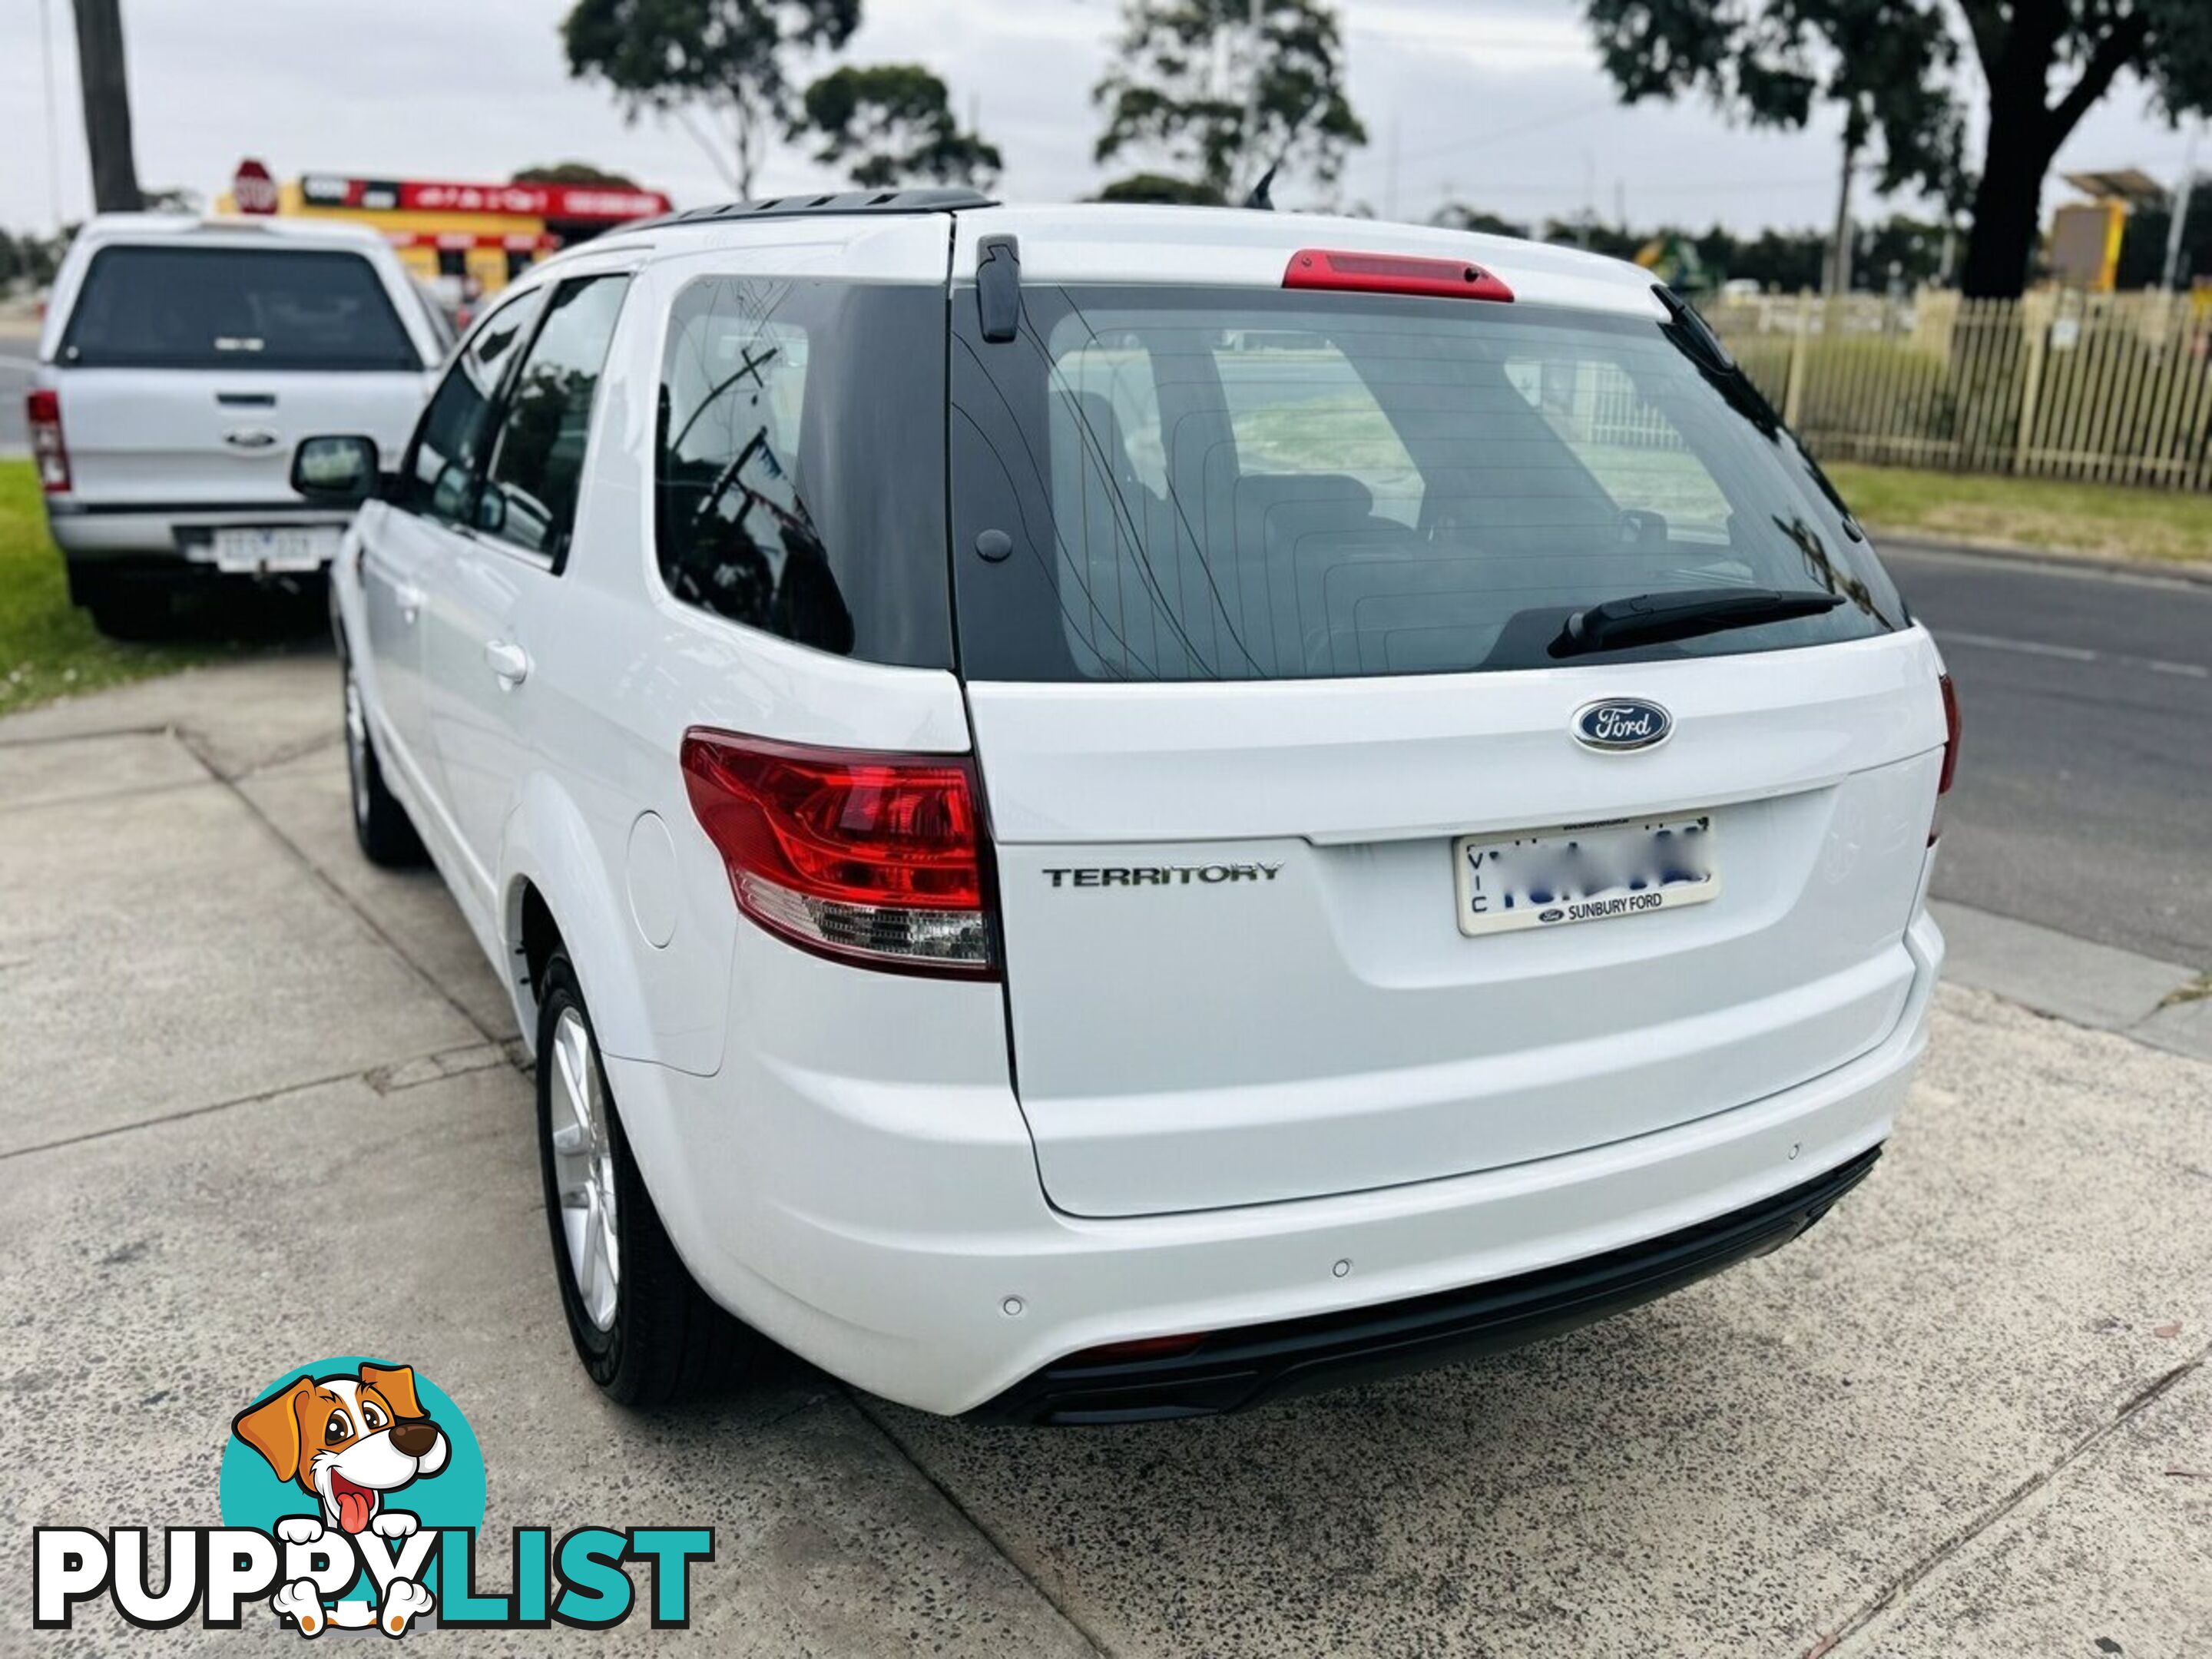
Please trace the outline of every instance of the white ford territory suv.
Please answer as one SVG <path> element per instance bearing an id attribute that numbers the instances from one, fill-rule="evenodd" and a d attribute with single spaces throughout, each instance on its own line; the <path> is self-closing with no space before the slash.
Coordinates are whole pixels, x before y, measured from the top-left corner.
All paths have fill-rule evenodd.
<path id="1" fill-rule="evenodd" d="M 106 633 L 125 638 L 159 637 L 177 592 L 233 578 L 292 581 L 319 574 L 337 552 L 348 513 L 301 499 L 286 483 L 293 447 L 305 434 L 338 430 L 369 434 L 395 460 L 453 337 L 381 236 L 362 228 L 325 221 L 116 214 L 97 216 L 76 234 L 56 277 L 27 404 L 31 437 L 52 533 L 66 562 L 71 596 Z"/>
<path id="2" fill-rule="evenodd" d="M 1942 951 L 1923 897 L 1958 732 L 1942 665 L 1839 501 L 1698 318 L 1634 267 L 1547 246 L 1360 222 L 1192 209 L 1001 208 L 963 191 L 741 204 L 631 228 L 538 266 L 466 338 L 393 477 L 343 432 L 300 447 L 303 490 L 363 505 L 334 580 L 358 829 L 372 859 L 434 858 L 534 1036 L 546 1196 L 567 1319 L 591 1373 L 620 1400 L 655 1400 L 781 1343 L 864 1388 L 933 1412 L 1089 1423 L 1216 1413 L 1330 1381 L 1514 1344 L 1638 1303 L 1796 1237 L 1869 1170 L 1909 1083 Z"/>

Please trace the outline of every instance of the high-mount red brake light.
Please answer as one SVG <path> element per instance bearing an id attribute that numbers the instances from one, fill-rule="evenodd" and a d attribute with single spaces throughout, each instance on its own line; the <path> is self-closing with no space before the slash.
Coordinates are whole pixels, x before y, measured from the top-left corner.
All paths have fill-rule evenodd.
<path id="1" fill-rule="evenodd" d="M 1460 298 L 1509 302 L 1515 297 L 1506 283 L 1477 265 L 1461 260 L 1307 248 L 1291 255 L 1282 282 L 1285 289 L 1382 293 L 1418 296 Z"/>
<path id="2" fill-rule="evenodd" d="M 998 971 L 985 848 L 973 763 L 968 757 L 890 754 L 812 747 L 695 727 L 683 740 L 681 763 L 694 814 L 724 859 L 738 905 L 753 921 L 804 949 L 841 961 L 884 969 L 970 978 L 994 978 Z"/>
<path id="3" fill-rule="evenodd" d="M 1927 842 L 1930 848 L 1936 844 L 1941 834 L 1943 798 L 1949 793 L 1954 781 L 1962 729 L 1960 714 L 1953 680 L 1948 673 L 1938 676 L 1946 724 L 1946 743 L 1939 775 L 1936 807 Z"/>
<path id="4" fill-rule="evenodd" d="M 64 438 L 58 392 L 42 387 L 30 392 L 27 400 L 27 417 L 34 462 L 42 489 L 47 494 L 68 492 L 71 487 L 70 465 Z"/>

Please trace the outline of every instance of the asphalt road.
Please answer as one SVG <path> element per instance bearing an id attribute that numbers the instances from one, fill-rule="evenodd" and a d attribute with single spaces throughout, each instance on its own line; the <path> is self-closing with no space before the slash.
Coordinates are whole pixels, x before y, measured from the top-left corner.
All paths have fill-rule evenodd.
<path id="1" fill-rule="evenodd" d="M 27 451 L 28 440 L 25 419 L 24 398 L 30 385 L 36 353 L 36 337 L 0 331 L 0 456 Z"/>
<path id="2" fill-rule="evenodd" d="M 1964 729 L 1959 777 L 1948 811 L 1934 889 L 1937 896 L 2186 966 L 2212 968 L 2212 586 L 2166 579 L 1945 554 L 1888 543 L 1882 557 L 1942 647 L 1960 696 Z"/>

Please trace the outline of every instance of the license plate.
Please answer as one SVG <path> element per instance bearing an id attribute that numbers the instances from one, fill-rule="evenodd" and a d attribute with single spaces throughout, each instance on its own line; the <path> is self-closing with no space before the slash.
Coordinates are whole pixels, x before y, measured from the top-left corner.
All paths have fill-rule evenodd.
<path id="1" fill-rule="evenodd" d="M 331 562 L 340 546 L 342 532 L 330 526 L 249 526 L 217 529 L 211 533 L 211 559 L 219 569 L 228 573 L 314 571 Z"/>
<path id="2" fill-rule="evenodd" d="M 1712 900 L 1721 890 L 1711 815 L 1662 819 L 1617 821 L 1499 836 L 1463 836 L 1454 842 L 1458 929 L 1468 937 L 1638 915 Z"/>

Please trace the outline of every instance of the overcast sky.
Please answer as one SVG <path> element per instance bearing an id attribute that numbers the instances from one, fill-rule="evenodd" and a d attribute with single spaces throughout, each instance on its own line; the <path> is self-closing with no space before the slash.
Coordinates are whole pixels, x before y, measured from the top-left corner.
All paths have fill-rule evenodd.
<path id="1" fill-rule="evenodd" d="M 307 172 L 491 179 L 532 164 L 579 158 L 629 174 L 688 204 L 726 198 L 713 166 L 684 130 L 651 117 L 626 124 L 605 88 L 568 80 L 556 35 L 564 0 L 124 0 L 141 180 L 215 193 L 244 155 L 262 157 L 280 178 Z M 1626 207 L 1631 223 L 1820 226 L 1832 212 L 1837 160 L 1832 122 L 1795 136 L 1733 129 L 1700 104 L 1622 108 L 1612 103 L 1573 0 L 1343 0 L 1353 101 L 1372 138 L 1347 169 L 1341 198 L 1401 218 L 1425 218 L 1448 194 L 1516 219 Z M 1087 95 L 1109 53 L 1120 0 L 867 0 L 865 23 L 845 54 L 851 62 L 921 60 L 939 73 L 1008 159 L 1000 195 L 1033 202 L 1090 194 L 1106 175 L 1090 161 L 1098 123 Z M 60 216 L 82 217 L 88 204 L 69 0 L 0 0 L 0 104 L 11 139 L 0 168 L 0 225 L 49 226 Z M 2086 121 L 2059 158 L 2059 170 L 2140 166 L 2165 178 L 2179 171 L 2185 139 L 2150 113 L 2143 89 L 2126 82 Z M 833 186 L 837 177 L 786 149 L 763 172 L 764 194 Z M 47 120 L 41 20 L 52 27 L 55 113 Z M 1311 192 L 1292 188 L 1278 198 L 1296 205 Z"/>

